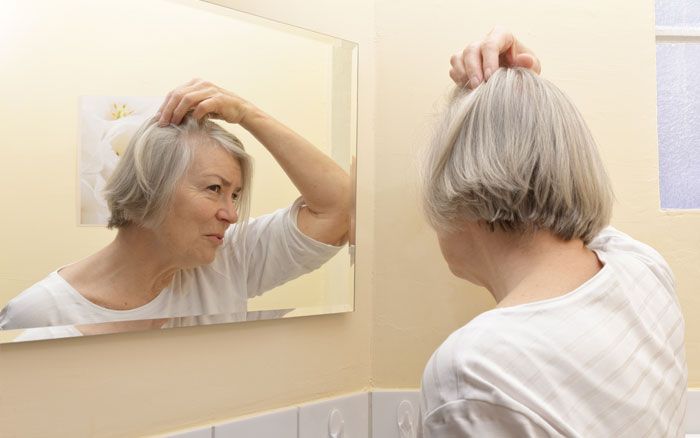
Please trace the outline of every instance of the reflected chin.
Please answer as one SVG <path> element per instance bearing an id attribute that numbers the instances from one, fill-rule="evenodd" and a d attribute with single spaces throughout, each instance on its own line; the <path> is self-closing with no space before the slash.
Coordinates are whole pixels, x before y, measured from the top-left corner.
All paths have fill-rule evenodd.
<path id="1" fill-rule="evenodd" d="M 218 247 L 217 249 L 211 252 L 206 258 L 206 259 L 202 265 L 207 265 L 212 263 L 215 259 L 218 252 Z"/>
<path id="2" fill-rule="evenodd" d="M 218 252 L 218 248 L 208 248 L 192 255 L 191 256 L 180 269 L 192 269 L 209 265 L 214 261 Z"/>

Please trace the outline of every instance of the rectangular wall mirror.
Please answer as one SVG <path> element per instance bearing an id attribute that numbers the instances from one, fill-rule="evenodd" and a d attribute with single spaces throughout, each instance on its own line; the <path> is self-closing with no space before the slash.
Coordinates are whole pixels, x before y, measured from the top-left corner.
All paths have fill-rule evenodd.
<path id="1" fill-rule="evenodd" d="M 117 231 L 105 227 L 104 201 L 100 198 L 106 177 L 104 171 L 120 159 L 130 138 L 141 123 L 152 115 L 170 90 L 194 78 L 202 78 L 245 98 L 302 136 L 351 174 L 356 145 L 357 43 L 249 15 L 211 2 L 192 0 L 127 0 L 115 2 L 33 0 L 24 2 L 3 2 L 0 8 L 0 57 L 3 61 L 0 77 L 3 88 L 0 160 L 6 164 L 0 178 L 4 213 L 0 230 L 0 305 L 7 323 L 12 301 L 29 288 L 52 275 L 60 277 L 59 270 L 99 251 L 115 239 Z M 318 268 L 249 299 L 241 306 L 212 314 L 194 309 L 191 314 L 159 315 L 155 318 L 128 317 L 139 313 L 123 312 L 124 318 L 79 320 L 74 324 L 51 324 L 37 327 L 6 324 L 0 334 L 1 343 L 127 331 L 274 318 L 283 318 L 353 311 L 353 288 L 352 245 L 344 244 Z M 291 206 L 301 195 L 264 146 L 239 125 L 216 122 L 239 138 L 254 161 L 250 217 L 256 218 Z M 46 299 L 33 302 L 34 312 L 51 312 L 54 304 L 49 290 Z M 100 304 L 81 302 L 82 307 Z"/>

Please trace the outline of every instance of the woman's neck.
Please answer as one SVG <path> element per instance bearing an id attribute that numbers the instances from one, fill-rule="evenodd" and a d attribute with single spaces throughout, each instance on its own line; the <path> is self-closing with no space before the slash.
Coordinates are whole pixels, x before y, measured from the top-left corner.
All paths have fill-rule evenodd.
<path id="1" fill-rule="evenodd" d="M 116 310 L 128 310 L 143 306 L 157 297 L 160 292 L 170 284 L 175 273 L 179 270 L 177 262 L 169 253 L 164 244 L 159 243 L 152 231 L 139 227 L 132 226 L 119 230 L 115 239 L 106 247 L 89 257 L 61 270 L 60 275 L 87 299 L 100 306 Z"/>
<path id="2" fill-rule="evenodd" d="M 546 231 L 537 231 L 515 244 L 512 237 L 504 233 L 485 234 L 479 244 L 482 253 L 480 278 L 482 283 L 492 294 L 500 307 L 507 307 L 561 296 L 575 289 L 592 277 L 601 269 L 602 265 L 593 251 L 587 248 L 580 239 L 565 241 Z"/>

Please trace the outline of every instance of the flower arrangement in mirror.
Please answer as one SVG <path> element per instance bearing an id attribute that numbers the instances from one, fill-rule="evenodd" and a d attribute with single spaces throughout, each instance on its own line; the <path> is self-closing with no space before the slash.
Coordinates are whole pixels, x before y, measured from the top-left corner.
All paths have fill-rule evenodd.
<path id="1" fill-rule="evenodd" d="M 160 98 L 100 96 L 82 96 L 80 100 L 80 152 L 79 175 L 80 186 L 79 209 L 80 213 L 79 224 L 103 226 L 108 223 L 109 211 L 102 191 L 107 180 L 114 170 L 130 139 L 142 123 L 156 112 L 161 102 Z"/>

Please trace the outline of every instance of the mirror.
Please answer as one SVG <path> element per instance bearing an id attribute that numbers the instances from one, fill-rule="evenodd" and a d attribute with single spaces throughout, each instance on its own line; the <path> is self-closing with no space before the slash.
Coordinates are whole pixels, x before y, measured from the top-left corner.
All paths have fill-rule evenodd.
<path id="1" fill-rule="evenodd" d="M 285 125 L 296 131 L 350 174 L 356 140 L 357 44 L 352 42 L 268 20 L 211 3 L 193 0 L 171 0 L 100 2 L 87 0 L 3 2 L 0 8 L 0 57 L 3 61 L 0 80 L 4 85 L 2 107 L 4 144 L 0 156 L 7 170 L 0 174 L 0 189 L 6 214 L 1 218 L 0 239 L 3 243 L 0 266 L 0 308 L 5 308 L 17 295 L 61 268 L 84 259 L 112 242 L 118 232 L 105 228 L 98 197 L 105 183 L 84 172 L 88 166 L 105 167 L 107 162 L 118 160 L 135 128 L 152 113 L 169 91 L 194 78 L 203 78 L 248 100 Z M 247 300 L 242 307 L 211 314 L 200 309 L 185 315 L 164 315 L 148 320 L 93 321 L 77 325 L 0 330 L 0 343 L 124 331 L 345 312 L 353 310 L 352 245 L 344 245 L 319 268 Z M 215 122 L 238 137 L 254 160 L 250 215 L 253 219 L 292 205 L 300 195 L 284 171 L 262 144 L 240 125 Z M 84 151 L 87 144 L 110 144 L 110 155 L 97 160 Z M 85 123 L 91 117 L 101 123 Z"/>

